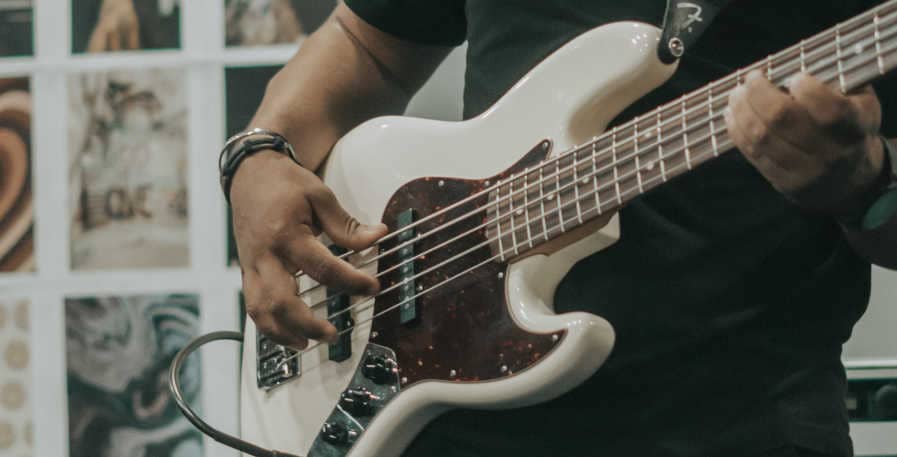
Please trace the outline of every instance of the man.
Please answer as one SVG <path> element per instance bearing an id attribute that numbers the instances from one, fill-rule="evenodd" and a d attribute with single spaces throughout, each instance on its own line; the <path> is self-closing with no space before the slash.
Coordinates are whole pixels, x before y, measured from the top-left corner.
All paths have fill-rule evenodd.
<path id="1" fill-rule="evenodd" d="M 839 351 L 869 300 L 870 262 L 897 267 L 897 215 L 869 217 L 868 207 L 878 208 L 892 177 L 879 126 L 881 111 L 875 92 L 869 87 L 843 97 L 809 76 L 796 79 L 785 94 L 758 74 L 733 95 L 727 124 L 742 153 L 729 154 L 633 202 L 621 211 L 623 238 L 609 249 L 578 264 L 560 286 L 555 300 L 558 313 L 580 308 L 606 317 L 617 330 L 617 344 L 608 362 L 594 377 L 567 395 L 542 405 L 506 412 L 455 411 L 438 418 L 414 441 L 406 456 L 847 456 L 852 454 L 843 399 L 845 380 Z M 321 229 L 345 247 L 362 248 L 386 233 L 383 226 L 364 226 L 345 213 L 314 173 L 338 138 L 361 121 L 376 115 L 399 112 L 453 45 L 469 41 L 464 116 L 478 115 L 547 54 L 590 28 L 620 19 L 660 23 L 666 2 L 659 0 L 498 1 L 468 0 L 347 0 L 273 80 L 251 125 L 281 132 L 296 148 L 304 169 L 277 152 L 258 152 L 244 160 L 234 176 L 230 194 L 249 314 L 261 330 L 280 341 L 303 348 L 309 338 L 332 338 L 334 327 L 315 319 L 296 296 L 291 273 L 300 269 L 328 284 L 365 294 L 377 291 L 376 281 L 330 256 L 312 236 Z M 685 57 L 676 77 L 619 117 L 625 119 L 785 47 L 874 4 L 868 1 L 820 2 L 757 0 L 733 3 Z M 892 90 L 881 95 L 888 107 Z"/>

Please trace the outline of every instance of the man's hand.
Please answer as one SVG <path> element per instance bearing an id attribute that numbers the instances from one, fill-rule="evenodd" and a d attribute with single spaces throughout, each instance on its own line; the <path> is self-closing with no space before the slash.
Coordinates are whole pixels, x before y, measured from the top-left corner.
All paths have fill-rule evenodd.
<path id="1" fill-rule="evenodd" d="M 110 51 L 139 49 L 139 21 L 134 7 L 133 0 L 104 0 L 101 9 L 97 22 L 89 40 L 87 50 L 92 53 Z"/>
<path id="2" fill-rule="evenodd" d="M 241 163 L 233 179 L 230 195 L 233 212 L 234 229 L 243 276 L 243 288 L 248 315 L 254 320 L 258 330 L 272 338 L 275 342 L 302 349 L 308 345 L 308 339 L 332 341 L 336 335 L 336 328 L 327 321 L 314 318 L 310 309 L 298 296 L 294 273 L 300 269 L 318 282 L 352 293 L 375 294 L 380 288 L 377 280 L 332 255 L 315 237 L 323 231 L 337 244 L 349 249 L 362 250 L 387 233 L 386 225 L 369 226 L 361 224 L 341 207 L 333 193 L 314 173 L 296 165 L 287 156 L 271 151 L 253 154 Z"/>
<path id="3" fill-rule="evenodd" d="M 728 130 L 733 141 L 743 154 L 775 188 L 803 207 L 824 212 L 839 217 L 855 212 L 865 191 L 873 185 L 881 172 L 884 161 L 884 150 L 878 135 L 881 122 L 881 106 L 875 93 L 870 85 L 845 96 L 808 75 L 799 75 L 789 85 L 787 93 L 772 84 L 759 72 L 751 72 L 744 84 L 732 92 L 726 116 Z"/>

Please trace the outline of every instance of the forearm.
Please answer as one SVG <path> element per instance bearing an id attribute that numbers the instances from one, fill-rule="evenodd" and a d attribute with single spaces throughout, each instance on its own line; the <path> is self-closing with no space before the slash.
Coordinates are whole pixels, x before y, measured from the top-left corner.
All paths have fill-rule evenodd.
<path id="1" fill-rule="evenodd" d="M 854 250 L 872 263 L 884 267 L 897 270 L 897 196 L 892 191 L 874 204 L 865 218 L 863 229 L 845 229 L 847 238 Z M 894 143 L 894 139 L 889 140 Z"/>
<path id="2" fill-rule="evenodd" d="M 262 127 L 280 132 L 293 144 L 302 163 L 310 169 L 317 169 L 324 160 L 335 142 L 348 131 L 363 121 L 379 115 L 401 113 L 412 95 L 424 82 L 447 53 L 449 49 L 420 46 L 398 40 L 366 24 L 344 6 L 340 6 L 327 22 L 304 42 L 297 54 L 270 82 L 262 103 L 251 123 L 251 127 Z"/>

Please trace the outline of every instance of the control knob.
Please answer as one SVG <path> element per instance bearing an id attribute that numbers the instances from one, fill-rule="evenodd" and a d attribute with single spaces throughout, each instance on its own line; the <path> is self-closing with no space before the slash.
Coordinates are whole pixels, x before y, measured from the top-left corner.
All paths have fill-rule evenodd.
<path id="1" fill-rule="evenodd" d="M 368 390 L 362 387 L 356 389 L 350 388 L 341 393 L 339 404 L 344 410 L 353 415 L 358 416 L 370 416 L 373 411 L 372 401 L 378 399 L 375 395 Z"/>
<path id="2" fill-rule="evenodd" d="M 321 432 L 321 436 L 325 442 L 335 445 L 345 445 L 354 440 L 357 434 L 354 430 L 351 430 L 343 424 L 338 422 L 328 422 L 323 425 Z"/>
<path id="3" fill-rule="evenodd" d="M 389 358 L 377 355 L 371 355 L 366 358 L 362 367 L 362 371 L 363 375 L 378 385 L 387 384 L 394 384 L 397 379 L 397 365 L 395 361 Z"/>

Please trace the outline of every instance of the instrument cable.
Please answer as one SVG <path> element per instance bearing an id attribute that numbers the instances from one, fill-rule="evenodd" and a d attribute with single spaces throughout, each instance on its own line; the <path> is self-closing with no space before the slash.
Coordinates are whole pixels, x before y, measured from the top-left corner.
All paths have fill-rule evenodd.
<path id="1" fill-rule="evenodd" d="M 213 341 L 229 340 L 243 342 L 243 334 L 235 331 L 217 331 L 196 337 L 177 353 L 171 364 L 169 374 L 169 387 L 177 406 L 185 417 L 198 429 L 204 434 L 224 445 L 241 452 L 256 457 L 300 457 L 295 455 L 273 450 L 265 449 L 216 429 L 200 418 L 183 397 L 179 381 L 180 372 L 183 364 L 189 355 L 202 346 Z"/>

